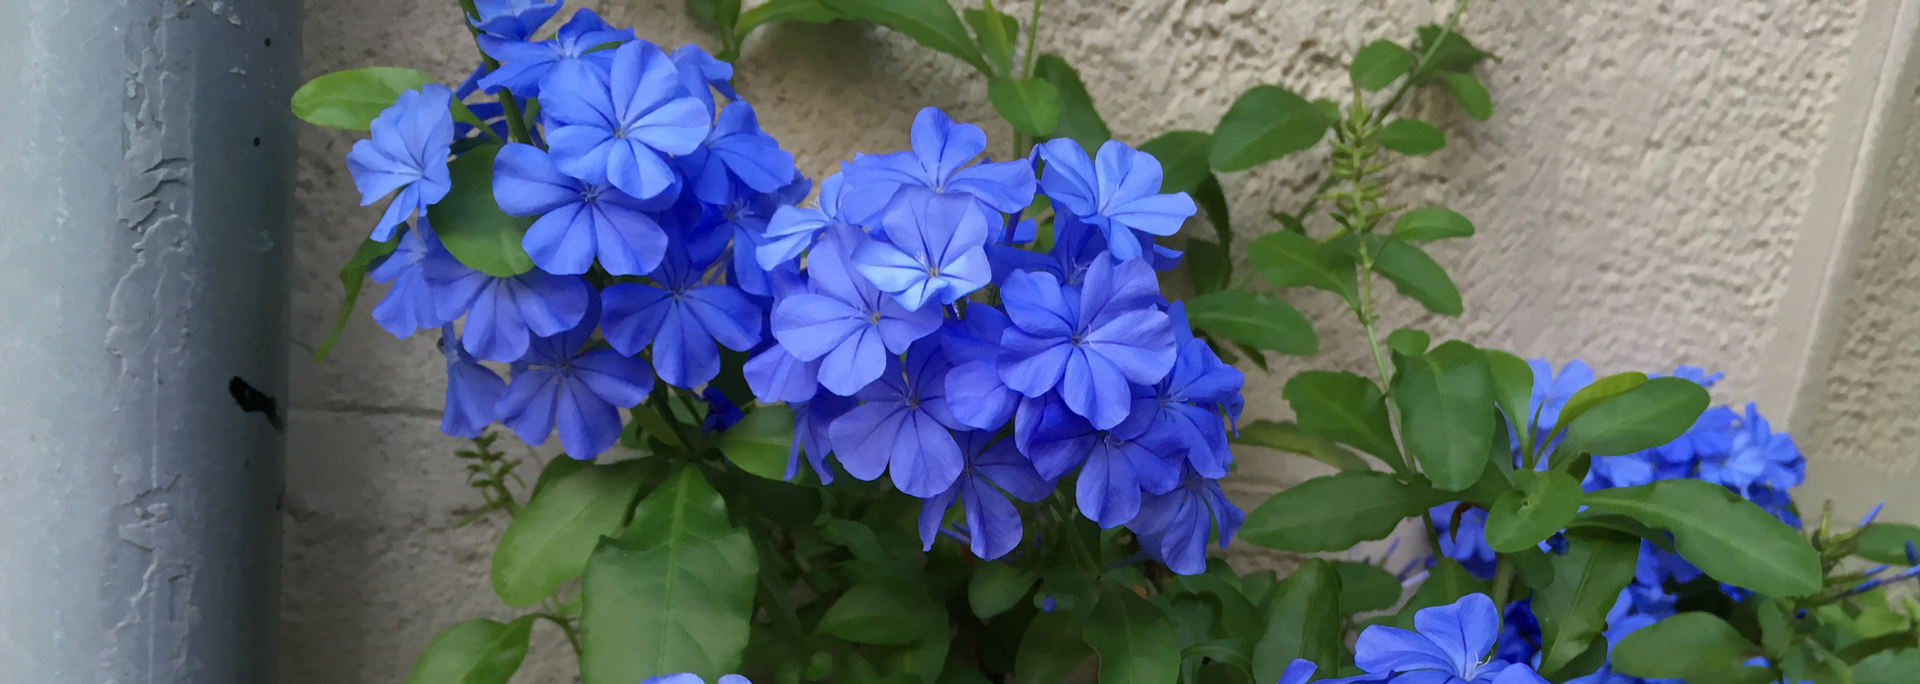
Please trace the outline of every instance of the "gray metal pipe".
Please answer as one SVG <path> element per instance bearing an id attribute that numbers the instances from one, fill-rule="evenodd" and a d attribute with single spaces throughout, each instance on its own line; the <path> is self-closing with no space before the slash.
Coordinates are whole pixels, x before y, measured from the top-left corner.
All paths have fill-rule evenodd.
<path id="1" fill-rule="evenodd" d="M 270 681 L 277 600 L 278 521 L 287 361 L 285 316 L 294 128 L 286 103 L 297 84 L 298 0 L 9 0 L 0 33 L 0 167 L 0 525 L 0 679 L 13 684 Z"/>

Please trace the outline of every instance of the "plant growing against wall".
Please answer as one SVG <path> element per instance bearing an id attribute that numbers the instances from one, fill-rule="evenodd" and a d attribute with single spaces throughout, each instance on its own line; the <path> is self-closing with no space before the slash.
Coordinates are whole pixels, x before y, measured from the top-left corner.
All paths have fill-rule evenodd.
<path id="1" fill-rule="evenodd" d="M 1385 333 L 1375 309 L 1380 280 L 1439 315 L 1461 314 L 1459 291 L 1422 245 L 1475 232 L 1456 211 L 1391 204 L 1393 158 L 1441 150 L 1442 130 L 1395 112 L 1414 91 L 1438 87 L 1480 121 L 1493 106 L 1473 72 L 1490 56 L 1458 33 L 1462 6 L 1406 43 L 1372 41 L 1354 55 L 1348 102 L 1311 101 L 1273 84 L 1244 92 L 1211 131 L 1171 131 L 1137 148 L 1113 140 L 1074 69 L 1038 49 L 1039 2 L 1023 24 L 990 3 L 958 13 L 942 0 L 775 0 L 743 10 L 737 1 L 689 1 L 721 34 L 720 60 L 691 45 L 667 52 L 583 9 L 547 34 L 559 2 L 468 0 L 460 7 L 482 57 L 470 78 L 451 89 L 412 69 L 374 67 L 320 76 L 294 95 L 294 111 L 310 123 L 371 132 L 347 157 L 364 205 L 392 199 L 343 271 L 343 324 L 366 277 L 393 284 L 372 316 L 396 336 L 438 328 L 448 371 L 444 432 L 476 440 L 461 456 L 486 506 L 511 518 L 492 556 L 492 588 L 521 618 L 459 622 L 435 637 L 408 678 L 416 682 L 506 682 L 526 656 L 532 623 L 547 620 L 566 634 L 585 683 L 731 681 L 734 671 L 776 681 L 1057 683 L 1096 657 L 1102 682 L 1299 683 L 1322 678 L 1520 684 L 1622 674 L 1741 681 L 1836 677 L 1912 653 L 1912 619 L 1888 611 L 1849 642 L 1820 630 L 1870 614 L 1858 598 L 1884 580 L 1840 570 L 1842 556 L 1879 553 L 1907 530 L 1878 526 L 1808 539 L 1721 484 L 1682 479 L 1582 488 L 1613 461 L 1684 440 L 1710 402 L 1701 378 L 1610 375 L 1562 397 L 1527 361 L 1405 327 Z M 782 21 L 874 21 L 976 67 L 1017 139 L 1006 159 L 987 154 L 985 132 L 929 107 L 914 119 L 910 150 L 854 157 L 814 187 L 730 84 L 730 59 L 755 27 Z M 1364 329 L 1375 375 L 1309 370 L 1286 381 L 1296 423 L 1239 422 L 1242 374 L 1230 361 L 1318 352 L 1313 326 L 1259 283 L 1336 295 Z M 1476 536 L 1430 535 L 1436 566 L 1404 579 L 1369 563 L 1309 559 L 1287 577 L 1236 573 L 1204 552 L 1231 539 L 1297 552 L 1342 551 L 1441 506 L 1456 533 L 1477 513 L 1491 585 L 1455 560 Z M 1308 206 L 1272 216 L 1284 229 L 1236 242 L 1219 178 L 1324 144 L 1328 173 Z M 1709 612 L 1682 612 L 1608 647 L 1644 543 L 1736 590 Z M 1244 514 L 1220 492 L 1238 442 L 1302 453 L 1342 470 L 1282 492 Z M 557 438 L 564 451 L 525 486 L 516 462 L 493 449 L 496 421 L 530 444 Z M 1195 296 L 1168 302 L 1156 274 L 1184 263 Z M 1213 234 L 1161 245 L 1203 210 Z"/>

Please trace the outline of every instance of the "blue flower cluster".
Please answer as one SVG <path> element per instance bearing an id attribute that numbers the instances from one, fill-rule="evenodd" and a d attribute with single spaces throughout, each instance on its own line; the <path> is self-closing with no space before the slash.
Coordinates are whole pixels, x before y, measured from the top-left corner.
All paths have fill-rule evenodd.
<path id="1" fill-rule="evenodd" d="M 856 156 L 823 182 L 817 208 L 783 207 L 775 212 L 757 249 L 759 265 L 774 275 L 770 335 L 778 342 L 747 362 L 746 376 L 760 401 L 792 404 L 797 417 L 790 473 L 797 472 L 802 453 L 822 481 L 835 477 L 828 454 L 852 477 L 870 481 L 887 474 L 897 490 L 925 500 L 920 528 L 929 549 L 956 502 L 965 521 L 956 531 L 982 559 L 1003 556 L 1022 540 L 1021 518 L 1010 498 L 1037 503 L 1069 476 L 1079 511 L 1102 527 L 1129 526 L 1147 550 L 1179 573 L 1200 573 L 1210 538 L 1225 544 L 1244 519 L 1217 486 L 1231 461 L 1225 428 L 1240 412 L 1242 375 L 1192 336 L 1181 307 L 1162 298 L 1150 256 L 1163 261 L 1178 257 L 1152 245 L 1152 236 L 1172 234 L 1196 209 L 1185 194 L 1162 194 L 1159 162 L 1119 142 L 1108 142 L 1093 157 L 1069 140 L 1045 142 L 1027 159 L 984 161 L 985 133 L 929 107 L 916 116 L 907 152 Z M 1039 229 L 1028 211 L 1043 194 L 1054 211 L 1050 250 L 1028 249 Z M 804 254 L 804 272 L 782 268 Z"/>
<path id="2" fill-rule="evenodd" d="M 1526 661 L 1507 658 L 1509 638 L 1502 633 L 1502 622 L 1493 601 L 1485 594 L 1468 594 L 1452 604 L 1421 609 L 1414 614 L 1415 631 L 1380 625 L 1366 627 L 1355 643 L 1354 665 L 1364 673 L 1339 679 L 1312 680 L 1316 665 L 1308 660 L 1294 660 L 1284 671 L 1278 684 L 1307 684 L 1311 681 L 1330 684 L 1386 681 L 1425 684 L 1545 684 L 1545 680 Z"/>

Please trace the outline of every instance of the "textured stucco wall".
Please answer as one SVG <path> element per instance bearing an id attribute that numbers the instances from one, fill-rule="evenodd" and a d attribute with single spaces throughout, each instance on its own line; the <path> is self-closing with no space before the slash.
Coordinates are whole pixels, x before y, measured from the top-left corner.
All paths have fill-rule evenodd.
<path id="1" fill-rule="evenodd" d="M 1643 0 L 1591 3 L 1490 0 L 1476 4 L 1464 30 L 1506 60 L 1482 70 L 1497 106 L 1491 122 L 1472 123 L 1442 101 L 1421 99 L 1412 106 L 1450 132 L 1446 151 L 1402 165 L 1401 202 L 1450 204 L 1476 220 L 1482 235 L 1435 251 L 1460 283 L 1469 311 L 1459 320 L 1438 320 L 1391 296 L 1384 321 L 1554 359 L 1584 358 L 1602 372 L 1698 364 L 1728 372 L 1717 399 L 1744 403 L 1762 371 L 1753 363 L 1766 341 L 1862 0 L 1744 2 Z M 461 443 L 437 433 L 442 366 L 429 338 L 396 341 L 359 315 L 325 366 L 304 357 L 325 336 L 338 302 L 336 270 L 375 219 L 378 210 L 358 207 L 342 158 L 354 136 L 309 128 L 302 131 L 294 283 L 293 408 L 290 438 L 282 671 L 288 683 L 393 680 L 439 627 L 470 616 L 503 615 L 486 585 L 487 553 L 500 521 L 449 530 L 473 501 L 450 454 Z M 1344 62 L 1355 47 L 1379 36 L 1404 37 L 1451 5 L 1422 0 L 1170 1 L 1056 0 L 1048 4 L 1040 41 L 1078 67 L 1116 136 L 1136 144 L 1170 128 L 1210 128 L 1239 92 L 1258 83 L 1280 83 L 1313 96 L 1344 94 Z M 854 152 L 899 150 L 918 107 L 939 105 L 961 120 L 993 122 L 982 79 L 961 64 L 878 29 L 840 24 L 777 26 L 750 38 L 735 82 L 810 176 L 821 177 Z M 474 59 L 450 2 L 329 1 L 308 3 L 305 74 L 376 64 L 408 65 L 457 81 Z M 1326 296 L 1306 292 L 1288 297 L 1324 325 L 1321 357 L 1280 362 L 1270 376 L 1250 370 L 1249 415 L 1284 418 L 1279 382 L 1307 365 L 1364 369 L 1356 328 Z M 1303 202 L 1320 159 L 1309 155 L 1225 180 L 1242 237 L 1274 229 L 1264 211 Z M 587 4 L 657 43 L 713 42 L 673 0 L 606 0 Z M 1243 505 L 1318 471 L 1290 456 L 1246 450 L 1229 489 Z M 543 624 L 524 681 L 562 681 L 564 647 Z M 1236 549 L 1236 562 L 1268 566 L 1285 560 Z M 1008 146 L 1004 126 L 987 122 L 993 151 Z"/>

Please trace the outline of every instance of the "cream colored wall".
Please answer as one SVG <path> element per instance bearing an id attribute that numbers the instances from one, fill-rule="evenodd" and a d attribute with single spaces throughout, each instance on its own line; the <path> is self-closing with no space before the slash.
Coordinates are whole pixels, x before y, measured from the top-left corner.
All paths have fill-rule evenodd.
<path id="1" fill-rule="evenodd" d="M 1399 201 L 1448 204 L 1476 220 L 1481 236 L 1435 253 L 1456 275 L 1469 309 L 1459 320 L 1438 320 L 1399 300 L 1385 307 L 1385 320 L 1532 356 L 1584 359 L 1604 371 L 1702 365 L 1728 373 L 1715 397 L 1728 403 L 1750 400 L 1764 372 L 1756 361 L 1772 333 L 1790 259 L 1863 1 L 1619 0 L 1603 3 L 1526 0 L 1482 0 L 1463 30 L 1505 60 L 1482 68 L 1497 109 L 1489 123 L 1468 121 L 1442 100 L 1420 99 L 1411 110 L 1447 128 L 1450 145 L 1440 154 L 1402 164 Z M 473 501 L 449 452 L 462 444 L 436 430 L 443 368 L 429 336 L 397 341 L 357 314 L 325 366 L 307 358 L 332 324 L 340 287 L 334 274 L 378 214 L 358 206 L 342 158 L 355 136 L 308 127 L 302 131 L 295 264 L 293 404 L 288 468 L 282 669 L 289 684 L 397 680 L 434 631 L 461 618 L 504 615 L 487 586 L 487 553 L 500 521 L 449 530 Z M 1168 128 L 1210 128 L 1239 92 L 1258 83 L 1278 83 L 1314 96 L 1343 95 L 1345 57 L 1369 39 L 1406 36 L 1452 3 L 1402 0 L 1055 0 L 1047 5 L 1040 41 L 1078 67 L 1117 137 L 1137 144 Z M 928 104 L 987 127 L 995 151 L 1010 143 L 986 103 L 984 81 L 956 60 L 924 50 L 880 29 L 838 24 L 775 26 L 749 39 L 735 83 L 808 174 L 820 178 L 853 152 L 901 149 L 914 111 Z M 307 75 L 376 64 L 407 65 L 457 82 L 474 58 L 451 1 L 308 0 L 304 68 Z M 1249 416 L 1285 418 L 1280 382 L 1308 365 L 1364 369 L 1356 328 L 1327 297 L 1301 292 L 1287 296 L 1323 326 L 1323 355 L 1283 362 L 1269 376 L 1250 369 Z M 1305 156 L 1224 180 L 1243 238 L 1274 229 L 1265 210 L 1299 205 L 1320 159 Z M 714 44 L 673 0 L 607 0 L 587 5 L 655 42 Z M 1289 456 L 1247 449 L 1228 489 L 1244 505 L 1319 471 Z M 563 644 L 543 625 L 522 682 L 564 682 Z M 1284 564 L 1284 559 L 1238 548 L 1229 555 L 1247 567 Z M 1911 310 L 1888 305 L 1881 318 L 1911 325 Z"/>

